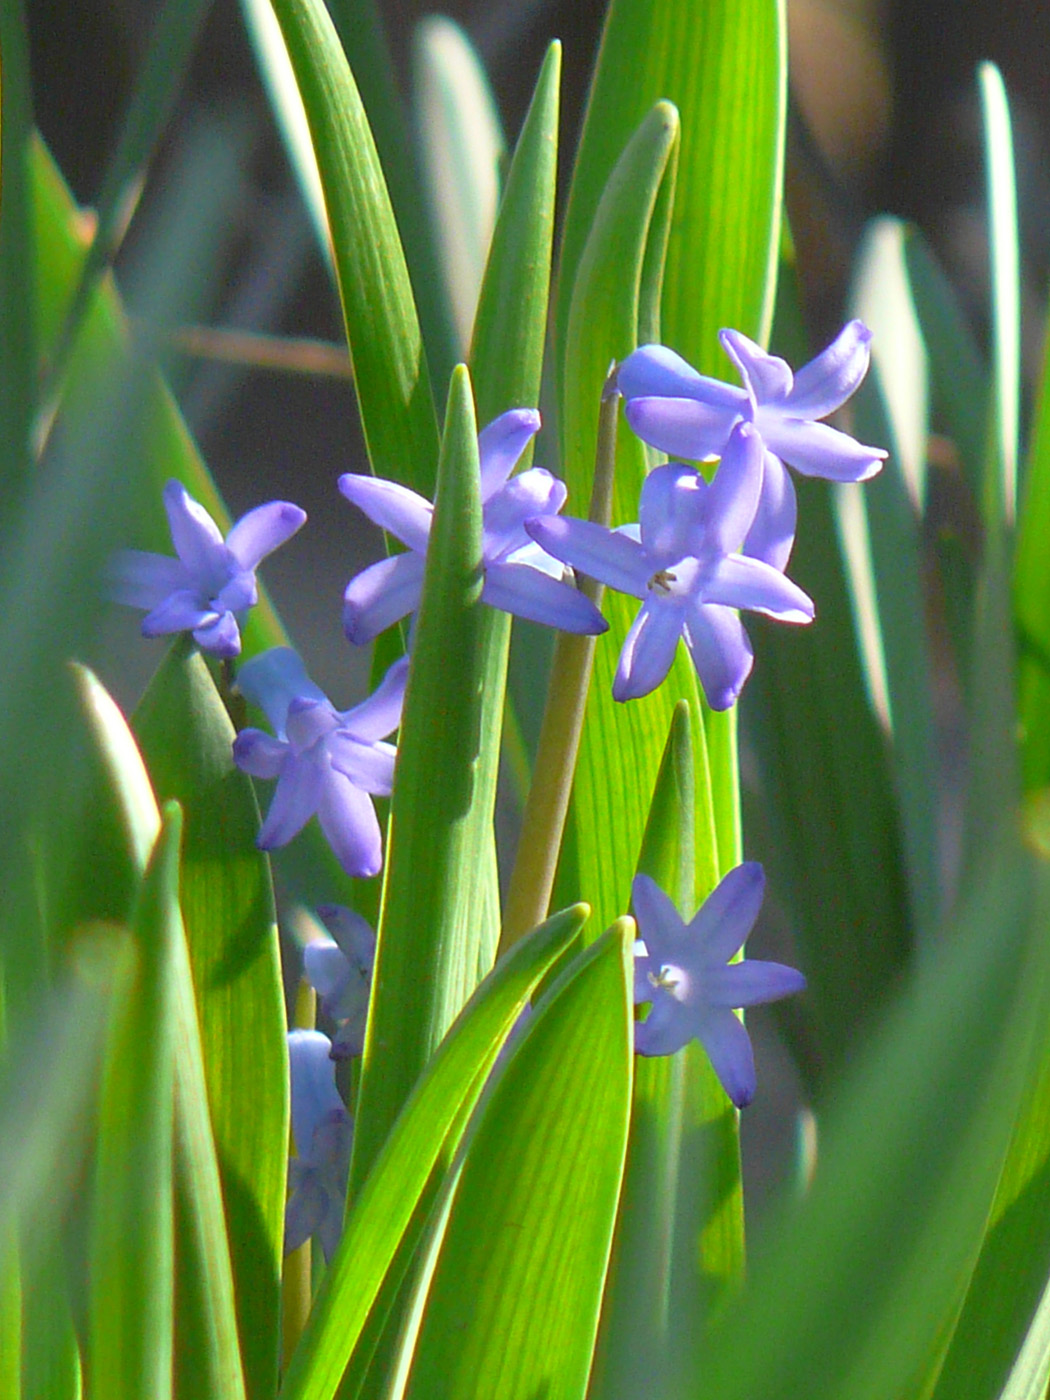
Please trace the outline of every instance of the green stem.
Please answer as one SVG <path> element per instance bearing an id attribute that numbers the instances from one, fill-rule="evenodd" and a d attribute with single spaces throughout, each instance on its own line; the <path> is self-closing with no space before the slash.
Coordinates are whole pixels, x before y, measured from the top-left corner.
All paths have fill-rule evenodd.
<path id="1" fill-rule="evenodd" d="M 308 1239 L 301 1247 L 286 1257 L 282 1275 L 282 1364 L 286 1373 L 309 1318 L 312 1304 L 312 1239 Z M 313 1029 L 316 1021 L 316 998 L 313 988 L 304 980 L 300 980 L 297 989 L 293 1018 L 296 1029 Z"/>

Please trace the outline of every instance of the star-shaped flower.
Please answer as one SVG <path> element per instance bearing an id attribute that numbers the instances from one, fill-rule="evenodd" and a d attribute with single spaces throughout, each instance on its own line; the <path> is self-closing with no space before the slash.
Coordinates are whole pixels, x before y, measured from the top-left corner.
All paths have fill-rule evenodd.
<path id="1" fill-rule="evenodd" d="M 289 1163 L 289 1192 L 285 1214 L 285 1254 L 291 1253 L 315 1234 L 319 1237 L 326 1261 L 331 1260 L 342 1230 L 352 1138 L 352 1122 L 337 1089 L 329 1038 L 315 1030 L 293 1030 L 287 1034 L 291 1081 L 291 1116 L 296 1155 Z"/>
<path id="2" fill-rule="evenodd" d="M 200 648 L 225 659 L 238 655 L 241 649 L 238 618 L 257 602 L 258 594 L 255 572 L 261 560 L 291 537 L 306 521 L 306 513 L 290 502 L 274 501 L 251 510 L 232 527 L 225 541 L 211 516 L 176 479 L 165 485 L 163 496 L 177 558 L 136 550 L 124 550 L 116 556 L 111 569 L 111 591 L 115 601 L 149 610 L 141 625 L 146 638 L 190 630 Z"/>
<path id="3" fill-rule="evenodd" d="M 257 840 L 262 850 L 286 845 L 316 812 L 327 841 L 348 874 L 365 879 L 378 873 L 382 865 L 381 834 L 370 795 L 390 795 L 397 750 L 381 740 L 399 725 L 408 664 L 406 657 L 393 664 L 378 689 L 363 703 L 345 712 L 337 711 L 320 689 L 310 681 L 296 652 L 277 647 L 247 662 L 236 679 L 243 694 L 266 712 L 277 737 L 255 728 L 242 729 L 234 742 L 233 757 L 238 766 L 256 778 L 277 778 L 277 788 Z"/>
<path id="4" fill-rule="evenodd" d="M 764 877 L 761 865 L 751 861 L 729 871 L 687 925 L 667 895 L 646 875 L 637 875 L 632 886 L 632 901 L 640 938 L 635 947 L 634 1004 L 652 1003 L 647 1020 L 635 1023 L 635 1050 L 645 1056 L 673 1054 L 694 1038 L 700 1041 L 732 1102 L 740 1109 L 752 1101 L 757 1085 L 750 1037 L 734 1010 L 776 1000 L 805 989 L 805 979 L 800 972 L 779 963 L 751 960 L 731 962 L 750 934 L 760 909 L 764 891 Z"/>
<path id="5" fill-rule="evenodd" d="M 306 979 L 318 994 L 323 1012 L 336 1024 L 337 1032 L 331 1050 L 332 1059 L 342 1059 L 362 1054 L 376 944 L 375 933 L 363 917 L 344 906 L 325 905 L 318 908 L 318 913 L 332 935 L 331 939 L 319 938 L 307 944 L 303 954 Z"/>
<path id="6" fill-rule="evenodd" d="M 556 516 L 527 521 L 527 530 L 549 553 L 611 587 L 641 599 L 643 604 L 624 642 L 613 687 L 614 698 L 623 701 L 648 694 L 667 676 L 680 637 L 684 637 L 710 706 L 724 710 L 734 703 L 751 669 L 753 653 L 735 608 L 757 610 L 784 621 L 806 624 L 815 615 L 811 599 L 769 563 L 735 553 L 751 528 L 761 487 L 762 443 L 753 425 L 741 422 L 732 429 L 721 463 L 709 485 L 697 470 L 677 462 L 658 467 L 644 480 L 639 507 L 640 526 L 612 530 L 584 521 Z"/>
<path id="7" fill-rule="evenodd" d="M 567 496 L 565 484 L 541 468 L 532 468 L 512 477 L 511 472 L 541 423 L 535 410 L 515 409 L 500 415 L 478 435 L 483 516 L 483 602 L 523 618 L 576 633 L 597 634 L 608 626 L 592 602 L 562 578 L 562 568 L 528 538 L 523 524 L 528 517 L 559 512 Z M 345 474 L 339 478 L 339 490 L 371 519 L 407 546 L 407 552 L 385 558 L 354 577 L 345 590 L 343 621 L 347 638 L 361 645 L 418 608 L 433 508 L 432 503 L 398 483 L 363 475 Z"/>
<path id="8" fill-rule="evenodd" d="M 865 445 L 820 421 L 840 407 L 858 388 L 868 370 L 871 333 L 861 321 L 853 319 L 822 353 L 795 374 L 783 359 L 769 354 L 737 330 L 722 330 L 720 342 L 744 381 L 742 390 L 701 375 L 667 346 L 646 345 L 633 352 L 619 367 L 616 384 L 627 401 L 625 412 L 632 429 L 646 442 L 676 457 L 700 460 L 722 452 L 734 423 L 742 418 L 755 424 L 764 444 L 764 483 L 759 505 L 743 551 L 783 569 L 795 538 L 796 493 L 784 463 L 807 475 L 842 481 L 863 481 L 879 471 L 887 452 Z"/>

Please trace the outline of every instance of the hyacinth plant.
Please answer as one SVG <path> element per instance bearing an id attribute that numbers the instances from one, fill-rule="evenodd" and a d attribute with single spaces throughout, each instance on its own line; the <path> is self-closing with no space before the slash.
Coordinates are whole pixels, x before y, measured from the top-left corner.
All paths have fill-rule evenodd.
<path id="1" fill-rule="evenodd" d="M 323 693 L 265 597 L 266 556 L 309 523 L 290 501 L 259 501 L 233 526 L 163 377 L 160 350 L 222 222 L 230 155 L 206 141 L 175 180 L 159 235 L 118 283 L 108 275 L 129 188 L 159 139 L 205 5 L 165 0 L 90 231 L 33 125 L 20 7 L 0 8 L 0 345 L 0 817 L 3 1074 L 0 1101 L 0 1395 L 130 1400 L 385 1397 L 712 1400 L 1036 1400 L 1050 1379 L 1050 890 L 1050 411 L 1020 423 L 1016 220 L 1008 102 L 995 69 L 980 70 L 990 230 L 990 348 L 980 349 L 920 235 L 883 218 L 862 239 L 843 327 L 824 347 L 808 345 L 781 203 L 787 60 L 783 0 L 613 0 L 576 149 L 558 151 L 559 47 L 547 53 L 491 218 L 481 193 L 497 162 L 479 62 L 459 31 L 428 21 L 418 33 L 419 140 L 411 139 L 368 4 L 317 0 L 243 0 L 246 23 L 340 296 L 368 460 L 332 468 L 331 509 L 362 511 L 387 530 L 392 551 L 346 583 L 346 651 L 373 646 L 370 694 Z M 110 697 L 101 634 L 121 627 L 172 640 L 128 719 Z M 927 438 L 951 440 L 959 492 L 982 527 L 963 540 L 934 522 Z M 777 959 L 746 954 L 765 894 L 778 949 Z M 798 1151 L 761 1196 L 776 1144 L 795 1132 Z M 554 245 L 557 161 L 572 175 Z"/>

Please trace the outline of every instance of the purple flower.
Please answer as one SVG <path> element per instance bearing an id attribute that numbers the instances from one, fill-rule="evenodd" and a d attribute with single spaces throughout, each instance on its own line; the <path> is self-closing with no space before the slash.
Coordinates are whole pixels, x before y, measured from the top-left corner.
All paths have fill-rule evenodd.
<path id="1" fill-rule="evenodd" d="M 291 502 L 273 501 L 251 511 L 233 526 L 225 542 L 213 519 L 176 479 L 165 485 L 163 496 L 177 558 L 136 550 L 121 551 L 112 563 L 111 592 L 116 601 L 149 611 L 142 623 L 142 635 L 150 637 L 190 630 L 200 648 L 223 658 L 237 656 L 241 649 L 238 617 L 258 601 L 255 571 L 262 559 L 290 538 L 305 522 L 307 514 Z"/>
<path id="2" fill-rule="evenodd" d="M 644 601 L 623 645 L 613 689 L 614 698 L 623 701 L 648 694 L 664 679 L 673 661 L 679 638 L 684 637 L 710 706 L 724 710 L 734 703 L 751 669 L 753 653 L 735 608 L 759 611 L 788 622 L 805 623 L 813 618 L 814 606 L 806 594 L 770 564 L 735 553 L 751 527 L 762 483 L 762 442 L 752 424 L 739 423 L 733 428 L 720 465 L 709 485 L 697 470 L 676 462 L 654 469 L 643 484 L 639 508 L 640 526 L 612 530 L 584 521 L 553 516 L 529 521 L 526 529 L 550 553 L 611 587 Z"/>
<path id="3" fill-rule="evenodd" d="M 501 610 L 570 632 L 593 634 L 607 630 L 606 622 L 590 600 L 562 579 L 562 568 L 526 537 L 524 522 L 528 517 L 558 513 L 567 497 L 566 485 L 543 469 L 532 468 L 514 477 L 510 474 L 541 422 L 535 410 L 513 409 L 499 416 L 478 435 L 483 516 L 483 601 Z M 419 607 L 433 505 L 403 485 L 369 476 L 346 474 L 339 478 L 339 490 L 372 520 L 404 543 L 409 551 L 379 561 L 353 578 L 345 590 L 343 624 L 348 639 L 362 645 Z"/>
<path id="4" fill-rule="evenodd" d="M 232 746 L 235 764 L 256 778 L 277 778 L 277 788 L 257 841 L 264 850 L 288 844 L 315 812 L 328 841 L 344 869 L 352 876 L 368 878 L 378 873 L 383 863 L 380 829 L 370 795 L 390 795 L 397 749 L 381 740 L 399 725 L 408 664 L 406 657 L 392 665 L 378 689 L 360 705 L 339 713 L 315 684 L 310 681 L 296 652 L 276 647 L 243 665 L 236 681 L 245 696 L 265 710 L 277 737 L 254 728 L 243 729 Z"/>
<path id="5" fill-rule="evenodd" d="M 320 906 L 318 912 L 332 935 L 330 939 L 320 938 L 308 943 L 304 949 L 304 967 L 306 978 L 320 998 L 323 1012 L 336 1024 L 337 1033 L 331 1047 L 331 1057 L 337 1060 L 360 1055 L 363 1048 L 376 943 L 375 934 L 365 919 L 350 909 L 335 905 Z"/>
<path id="6" fill-rule="evenodd" d="M 632 887 L 632 901 L 640 937 L 635 946 L 634 1004 L 652 1003 L 647 1020 L 635 1023 L 635 1050 L 645 1056 L 673 1054 L 694 1038 L 700 1041 L 729 1097 L 739 1109 L 752 1102 L 757 1084 L 749 1035 L 734 1009 L 770 1002 L 805 989 L 803 974 L 782 964 L 751 960 L 730 962 L 746 941 L 760 910 L 765 886 L 762 866 L 751 861 L 730 870 L 687 925 L 669 898 L 647 875 L 636 875 Z"/>
<path id="7" fill-rule="evenodd" d="M 853 319 L 821 354 L 794 375 L 785 361 L 767 353 L 739 331 L 722 330 L 719 340 L 743 380 L 743 390 L 701 375 L 664 345 L 646 345 L 633 352 L 618 369 L 617 384 L 627 401 L 625 412 L 632 429 L 646 442 L 677 457 L 699 460 L 722 452 L 734 423 L 741 419 L 754 423 L 765 447 L 762 496 L 743 551 L 783 569 L 795 538 L 796 497 L 785 463 L 804 474 L 840 481 L 861 481 L 877 473 L 888 453 L 862 444 L 819 421 L 835 411 L 855 392 L 868 370 L 871 333 L 861 321 Z"/>
<path id="8" fill-rule="evenodd" d="M 335 1085 L 335 1067 L 330 1056 L 331 1044 L 327 1036 L 313 1030 L 293 1030 L 287 1034 L 291 1082 L 291 1116 L 296 1155 L 289 1164 L 289 1196 L 286 1204 L 284 1252 L 288 1255 L 314 1235 L 319 1236 L 326 1262 L 330 1262 L 342 1230 L 352 1138 L 352 1122 Z"/>

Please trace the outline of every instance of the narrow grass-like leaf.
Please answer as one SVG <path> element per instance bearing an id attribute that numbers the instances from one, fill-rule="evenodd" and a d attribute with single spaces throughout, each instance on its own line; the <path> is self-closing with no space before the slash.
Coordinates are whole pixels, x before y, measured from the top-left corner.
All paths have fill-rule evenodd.
<path id="1" fill-rule="evenodd" d="M 175 1008 L 172 969 L 175 942 L 181 933 L 178 894 L 181 814 L 176 803 L 165 808 L 162 830 L 145 879 L 135 919 L 136 973 L 126 1007 L 110 1029 L 100 1099 L 99 1128 L 90 1237 L 89 1366 L 93 1395 L 132 1400 L 147 1394 L 160 1400 L 172 1393 L 173 1293 L 172 1161 Z"/>
<path id="2" fill-rule="evenodd" d="M 499 201 L 500 172 L 506 149 L 494 96 L 479 58 L 463 31 L 451 20 L 435 15 L 421 21 L 415 32 L 413 60 L 416 128 L 437 253 L 454 326 L 458 359 L 466 355 Z"/>
<path id="3" fill-rule="evenodd" d="M 159 799 L 177 798 L 186 807 L 181 897 L 198 1010 L 209 1106 L 225 1201 L 245 1375 L 250 1393 L 261 1397 L 274 1389 L 278 1357 L 279 1309 L 288 1130 L 287 1070 L 283 992 L 271 885 L 266 858 L 255 846 L 259 817 L 250 780 L 232 765 L 233 728 L 202 657 L 181 639 L 174 644 L 135 712 L 134 726 Z M 192 1035 L 187 1016 L 179 1023 L 182 1037 Z M 183 1131 L 194 1132 L 194 1120 L 185 1120 Z M 181 1092 L 197 1090 L 180 1080 Z"/>
<path id="4" fill-rule="evenodd" d="M 468 371 L 459 366 L 451 381 L 435 504 L 402 722 L 386 855 L 384 890 L 351 1170 L 351 1194 L 355 1195 L 421 1072 L 477 981 L 480 931 L 475 886 L 482 849 L 491 839 L 491 814 L 479 810 L 478 766 L 487 758 L 479 751 L 482 708 L 481 500 L 476 427 Z"/>
<path id="5" fill-rule="evenodd" d="M 982 866 L 971 897 L 848 1081 L 844 1082 L 824 1134 L 815 1177 L 805 1200 L 787 1207 L 775 1235 L 755 1255 L 743 1299 L 713 1331 L 705 1373 L 695 1395 L 720 1400 L 797 1400 L 798 1395 L 820 1395 L 823 1400 L 874 1400 L 923 1394 L 921 1379 L 942 1348 L 982 1238 L 1018 1109 L 1032 1070 L 1034 1038 L 1045 1034 L 1050 986 L 1050 948 L 1045 937 L 1045 877 L 1041 899 L 1034 899 L 1032 864 L 1007 838 Z"/>
<path id="6" fill-rule="evenodd" d="M 527 999 L 549 969 L 575 942 L 588 912 L 583 905 L 553 916 L 521 941 L 478 988 L 421 1077 L 347 1217 L 343 1237 L 317 1297 L 308 1327 L 281 1391 L 282 1400 L 330 1400 L 350 1359 L 383 1279 L 433 1172 L 447 1169 L 472 1108 L 484 1086 L 491 1064 Z M 424 1221 L 416 1220 L 417 1235 Z"/>
<path id="7" fill-rule="evenodd" d="M 273 0 L 308 118 L 323 189 L 361 417 L 372 466 L 377 475 L 398 478 L 429 497 L 437 459 L 437 428 L 424 346 L 394 214 L 361 100 L 338 36 L 322 0 Z"/>
<path id="8" fill-rule="evenodd" d="M 581 1396 L 589 1371 L 625 1155 L 631 1092 L 632 1052 L 631 1010 L 633 921 L 622 920 L 573 963 L 541 1002 L 522 1037 L 490 1085 L 467 1134 L 444 1220 L 435 1224 L 430 1257 L 422 1268 L 418 1331 L 409 1330 L 390 1396 L 447 1400 L 498 1394 L 504 1400 Z"/>

